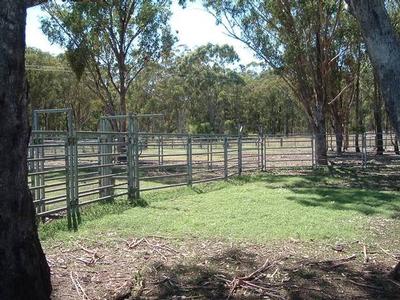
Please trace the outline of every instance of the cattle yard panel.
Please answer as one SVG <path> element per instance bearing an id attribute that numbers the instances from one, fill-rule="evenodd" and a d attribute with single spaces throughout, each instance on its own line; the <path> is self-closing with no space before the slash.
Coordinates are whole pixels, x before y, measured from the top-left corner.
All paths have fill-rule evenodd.
<path id="1" fill-rule="evenodd" d="M 29 181 L 37 216 L 42 219 L 66 214 L 70 228 L 77 228 L 80 221 L 80 207 L 100 201 L 109 201 L 117 197 L 126 196 L 133 202 L 140 198 L 140 193 L 150 191 L 179 186 L 190 186 L 197 183 L 226 179 L 248 172 L 292 168 L 311 168 L 316 166 L 315 149 L 315 138 L 311 135 L 241 135 L 235 136 L 211 134 L 196 135 L 164 133 L 139 133 L 136 115 L 105 117 L 101 119 L 98 132 L 78 131 L 73 130 L 71 113 L 67 110 L 55 110 L 51 113 L 66 113 L 67 125 L 65 131 L 39 130 L 38 122 L 40 113 L 34 114 L 34 129 L 31 136 L 28 159 Z M 378 163 L 371 140 L 376 136 L 369 134 L 360 134 L 358 140 L 359 150 L 355 138 L 351 135 L 343 156 L 333 156 L 335 141 L 334 137 L 327 135 L 327 144 L 329 148 L 328 159 L 330 163 L 348 164 L 364 166 Z M 125 120 L 126 132 L 112 131 L 110 124 L 114 120 Z M 398 148 L 384 154 L 399 162 Z M 387 152 L 390 147 L 388 136 L 384 136 L 382 142 Z"/>

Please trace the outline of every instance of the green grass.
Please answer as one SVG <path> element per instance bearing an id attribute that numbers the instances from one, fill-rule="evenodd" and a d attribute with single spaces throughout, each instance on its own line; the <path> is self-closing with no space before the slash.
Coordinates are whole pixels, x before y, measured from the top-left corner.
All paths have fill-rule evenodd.
<path id="1" fill-rule="evenodd" d="M 109 235 L 120 237 L 158 235 L 182 238 L 195 237 L 210 239 L 239 240 L 257 242 L 280 241 L 292 238 L 302 240 L 329 240 L 374 239 L 379 236 L 371 229 L 375 221 L 385 220 L 386 234 L 395 234 L 395 230 L 399 230 L 400 192 L 389 188 L 385 188 L 382 182 L 382 190 L 376 189 L 377 180 L 370 176 L 359 178 L 353 174 L 327 173 L 325 171 L 308 176 L 266 175 L 248 176 L 226 182 L 219 182 L 194 186 L 193 188 L 180 188 L 143 193 L 143 199 L 147 206 L 133 207 L 121 199 L 112 204 L 96 204 L 83 211 L 83 222 L 77 233 L 67 232 L 65 220 L 60 220 L 40 227 L 40 235 L 43 241 L 51 241 L 55 240 L 72 241 L 80 237 L 93 238 Z"/>

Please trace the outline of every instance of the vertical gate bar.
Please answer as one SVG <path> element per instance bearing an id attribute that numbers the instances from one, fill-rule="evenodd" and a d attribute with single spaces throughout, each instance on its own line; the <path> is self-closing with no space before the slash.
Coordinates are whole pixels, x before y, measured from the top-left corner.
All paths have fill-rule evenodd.
<path id="1" fill-rule="evenodd" d="M 128 141 L 127 150 L 127 165 L 128 187 L 128 198 L 131 202 L 135 199 L 136 195 L 135 186 L 135 178 L 134 153 L 135 142 L 134 139 L 134 120 L 132 115 L 129 115 L 128 120 L 128 128 L 127 143 Z"/>
<path id="2" fill-rule="evenodd" d="M 314 170 L 315 166 L 315 140 L 314 135 L 311 135 L 311 148 L 312 152 L 311 157 L 312 167 Z"/>
<path id="3" fill-rule="evenodd" d="M 264 149 L 264 171 L 266 171 L 267 167 L 267 136 L 264 135 L 264 141 L 263 145 Z"/>
<path id="4" fill-rule="evenodd" d="M 162 166 L 164 163 L 164 138 L 162 134 L 161 136 L 161 160 L 160 162 Z"/>
<path id="5" fill-rule="evenodd" d="M 78 161 L 78 154 L 79 156 L 78 147 L 78 140 L 77 135 L 75 130 L 74 129 L 73 136 L 73 144 L 74 154 L 73 158 L 74 162 L 74 177 L 75 205 L 75 211 L 77 219 L 78 224 L 82 223 L 81 222 L 81 218 L 79 202 L 79 183 L 78 178 L 79 180 L 78 174 L 79 176 Z"/>
<path id="6" fill-rule="evenodd" d="M 158 140 L 158 149 L 157 153 L 158 157 L 158 165 L 160 166 L 161 164 L 161 135 L 158 135 L 157 142 Z M 159 172 L 160 170 L 160 169 L 159 167 Z"/>
<path id="7" fill-rule="evenodd" d="M 33 114 L 32 129 L 35 131 L 37 131 L 39 127 L 38 120 L 38 116 L 36 112 L 34 110 Z M 40 176 L 36 174 L 32 176 L 32 187 L 39 186 L 40 186 L 39 177 Z M 33 168 L 34 172 L 35 173 L 39 172 L 39 162 L 38 160 L 34 160 L 32 163 Z M 37 146 L 32 149 L 33 159 L 37 159 L 39 158 L 39 151 Z M 34 196 L 34 200 L 40 200 L 40 193 L 38 189 L 35 189 L 33 194 Z M 39 144 L 38 137 L 38 133 L 34 133 L 33 138 L 33 142 L 34 146 Z M 36 205 L 36 210 L 39 214 L 41 211 L 41 207 L 39 202 L 39 205 Z"/>
<path id="8" fill-rule="evenodd" d="M 210 170 L 210 153 L 211 139 L 209 136 L 207 139 L 207 169 Z"/>
<path id="9" fill-rule="evenodd" d="M 240 176 L 242 173 L 242 136 L 240 132 L 237 140 L 238 146 L 238 175 Z"/>
<path id="10" fill-rule="evenodd" d="M 224 156 L 224 179 L 227 180 L 228 176 L 228 140 L 226 135 L 225 135 L 223 140 Z"/>
<path id="11" fill-rule="evenodd" d="M 39 175 L 39 186 L 42 186 L 39 190 L 40 210 L 41 212 L 45 212 L 45 201 L 44 203 L 45 195 L 45 190 L 44 186 L 45 184 L 44 163 L 44 145 L 43 147 L 44 140 L 42 135 L 40 133 L 39 138 L 39 142 L 40 146 L 38 149 L 38 158 L 40 158 L 39 165 L 40 166 L 39 171 L 43 173 Z M 41 218 L 44 222 L 45 218 L 45 217 Z"/>
<path id="12" fill-rule="evenodd" d="M 69 185 L 70 191 L 70 196 L 71 210 L 73 230 L 77 230 L 78 226 L 79 213 L 77 212 L 78 208 L 78 193 L 77 186 L 78 188 L 77 177 L 77 156 L 76 139 L 74 131 L 73 124 L 72 115 L 70 111 L 67 114 L 68 143 L 68 147 L 69 173 L 70 171 L 69 177 L 70 181 Z"/>
<path id="13" fill-rule="evenodd" d="M 362 164 L 364 168 L 367 166 L 367 147 L 366 134 L 365 131 L 362 135 L 362 160 L 363 158 Z"/>
<path id="14" fill-rule="evenodd" d="M 262 127 L 261 130 L 261 147 L 260 145 L 261 153 L 261 171 L 265 171 L 264 160 L 264 132 Z"/>
<path id="15" fill-rule="evenodd" d="M 211 137 L 210 142 L 210 168 L 212 171 L 213 167 L 213 140 Z"/>
<path id="16" fill-rule="evenodd" d="M 192 185 L 192 139 L 190 135 L 188 135 L 187 140 L 187 185 L 190 186 Z"/>
<path id="17" fill-rule="evenodd" d="M 260 144 L 261 138 L 260 134 L 259 133 L 257 140 L 257 168 L 258 170 L 262 169 L 260 157 L 261 155 L 261 151 L 260 147 L 261 143 Z"/>
<path id="18" fill-rule="evenodd" d="M 140 197 L 140 184 L 139 163 L 139 132 L 138 121 L 137 117 L 134 117 L 132 123 L 134 124 L 133 128 L 134 138 L 133 146 L 134 156 L 134 181 L 135 195 L 135 199 L 139 199 Z"/>
<path id="19" fill-rule="evenodd" d="M 72 214 L 71 201 L 70 172 L 70 164 L 69 143 L 69 139 L 68 134 L 66 137 L 64 149 L 65 155 L 65 166 L 66 186 L 66 197 L 67 217 L 68 229 L 72 229 Z"/>
<path id="20" fill-rule="evenodd" d="M 98 182 L 99 186 L 99 198 L 102 198 L 103 196 L 103 192 L 102 188 L 103 184 L 103 180 L 102 176 L 104 175 L 103 170 L 103 168 L 101 168 L 101 165 L 103 165 L 103 161 L 104 149 L 103 143 L 105 143 L 105 141 L 103 133 L 102 133 L 97 137 L 98 148 L 97 150 L 99 155 L 98 158 L 98 172 L 100 177 Z M 100 132 L 104 132 L 104 119 L 100 119 L 99 128 Z"/>

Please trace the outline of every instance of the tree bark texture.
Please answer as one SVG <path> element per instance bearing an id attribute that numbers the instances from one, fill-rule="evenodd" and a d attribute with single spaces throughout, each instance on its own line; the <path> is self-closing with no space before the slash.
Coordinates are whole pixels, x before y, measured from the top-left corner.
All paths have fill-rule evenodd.
<path id="1" fill-rule="evenodd" d="M 25 75 L 25 37 L 26 7 L 27 3 L 23 0 L 0 0 L 0 7 L 0 299 L 49 299 L 51 291 L 50 274 L 46 259 L 39 241 L 32 196 L 29 190 L 27 182 L 27 150 L 30 130 L 27 117 L 27 89 Z"/>
<path id="2" fill-rule="evenodd" d="M 399 137 L 400 134 L 400 43 L 399 38 L 392 25 L 383 0 L 346 0 L 350 7 L 350 11 L 357 20 L 360 25 L 361 31 L 367 46 L 367 51 L 378 78 L 379 84 L 393 128 Z"/>

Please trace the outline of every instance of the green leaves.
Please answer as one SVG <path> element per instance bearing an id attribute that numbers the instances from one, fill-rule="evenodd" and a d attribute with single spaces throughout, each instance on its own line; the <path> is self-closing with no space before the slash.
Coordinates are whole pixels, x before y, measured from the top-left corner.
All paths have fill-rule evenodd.
<path id="1" fill-rule="evenodd" d="M 68 61 L 71 68 L 79 81 L 81 79 L 89 61 L 89 50 L 83 42 L 76 47 L 72 46 L 71 44 L 71 48 L 67 49 L 66 53 L 66 57 Z"/>
<path id="2" fill-rule="evenodd" d="M 67 57 L 71 67 L 79 79 L 87 69 L 94 83 L 93 87 L 103 101 L 108 113 L 126 113 L 126 95 L 132 83 L 141 71 L 152 61 L 157 61 L 169 55 L 175 40 L 168 25 L 170 14 L 170 0 L 106 0 L 102 1 L 65 3 L 52 2 L 44 7 L 50 16 L 42 21 L 42 28 L 51 41 L 67 48 Z"/>

